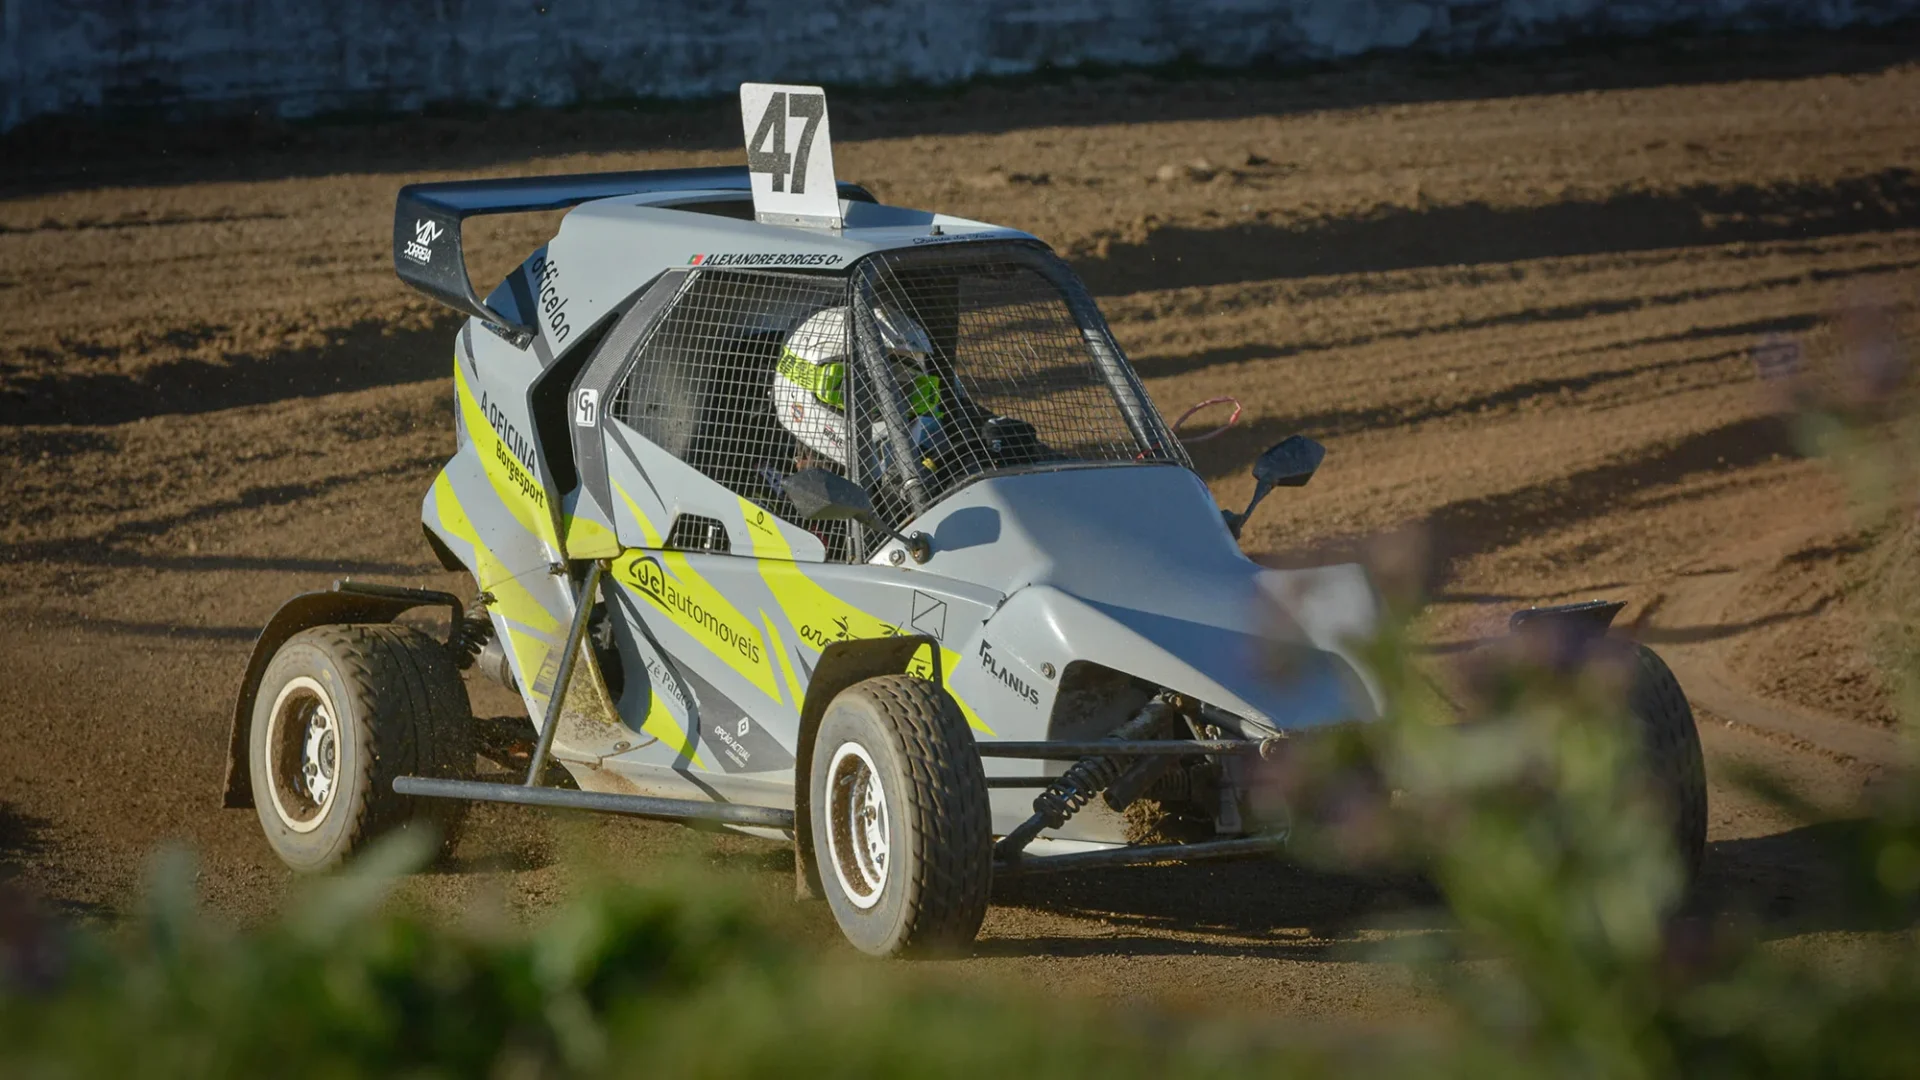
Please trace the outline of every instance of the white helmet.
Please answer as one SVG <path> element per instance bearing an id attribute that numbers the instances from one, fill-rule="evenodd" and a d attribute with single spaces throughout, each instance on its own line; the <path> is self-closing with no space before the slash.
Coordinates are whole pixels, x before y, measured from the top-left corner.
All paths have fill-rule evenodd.
<path id="1" fill-rule="evenodd" d="M 849 307 L 835 306 L 815 312 L 791 331 L 782 350 L 772 388 L 774 407 L 780 423 L 806 447 L 844 467 L 848 465 L 845 387 L 846 363 L 850 350 Z M 938 378 L 930 373 L 931 338 L 912 319 L 878 306 L 874 310 L 876 328 L 903 390 L 916 414 L 939 416 Z"/>

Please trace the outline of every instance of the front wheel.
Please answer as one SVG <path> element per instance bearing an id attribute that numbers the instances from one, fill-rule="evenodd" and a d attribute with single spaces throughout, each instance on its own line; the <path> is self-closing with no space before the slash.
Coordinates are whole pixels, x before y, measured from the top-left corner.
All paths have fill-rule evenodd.
<path id="1" fill-rule="evenodd" d="M 418 824 L 432 827 L 444 851 L 450 849 L 465 815 L 466 804 L 455 800 L 415 800 L 393 792 L 393 779 L 408 774 L 470 779 L 474 760 L 470 708 L 465 688 L 444 645 L 413 629 L 393 625 L 325 625 L 289 637 L 267 665 L 254 701 L 248 751 L 254 802 L 266 839 L 284 863 L 299 872 L 331 869 L 386 831 Z"/>
<path id="2" fill-rule="evenodd" d="M 809 794 L 813 847 L 826 897 L 842 932 L 857 949 L 878 956 L 921 955 L 961 949 L 973 940 L 983 919 L 990 889 L 992 834 L 985 772 L 965 721 L 951 697 L 933 683 L 905 674 L 868 679 L 841 692 L 829 705 L 813 741 Z"/>

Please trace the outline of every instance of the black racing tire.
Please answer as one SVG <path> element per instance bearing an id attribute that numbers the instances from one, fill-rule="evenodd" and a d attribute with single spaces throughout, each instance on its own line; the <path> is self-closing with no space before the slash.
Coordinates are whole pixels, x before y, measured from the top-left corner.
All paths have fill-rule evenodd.
<path id="1" fill-rule="evenodd" d="M 249 769 L 256 811 L 269 844 L 287 866 L 305 874 L 334 868 L 379 836 L 400 828 L 429 827 L 443 855 L 453 850 L 468 808 L 459 800 L 407 798 L 393 792 L 393 779 L 407 774 L 470 780 L 475 760 L 470 703 L 458 671 L 445 645 L 408 626 L 374 624 L 315 626 L 286 640 L 265 669 L 253 705 L 249 736 Z"/>
<path id="2" fill-rule="evenodd" d="M 1670 816 L 1676 853 L 1681 861 L 1686 886 L 1690 890 L 1699 877 L 1704 860 L 1707 828 L 1707 785 L 1702 749 L 1694 717 L 1677 678 L 1654 650 L 1634 642 L 1628 706 L 1639 725 L 1646 764 Z"/>
<path id="3" fill-rule="evenodd" d="M 939 955 L 963 950 L 973 941 L 984 918 L 991 886 L 992 825 L 984 770 L 966 722 L 951 697 L 937 685 L 907 674 L 870 678 L 841 691 L 828 706 L 813 741 L 808 793 L 813 847 L 824 894 L 845 937 L 860 951 L 882 957 Z M 870 841 L 877 835 L 879 856 Z"/>

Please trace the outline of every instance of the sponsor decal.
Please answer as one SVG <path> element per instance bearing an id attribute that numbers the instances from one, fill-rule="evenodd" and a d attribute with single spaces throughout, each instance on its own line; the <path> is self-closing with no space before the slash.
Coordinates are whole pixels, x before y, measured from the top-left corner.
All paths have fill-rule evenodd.
<path id="1" fill-rule="evenodd" d="M 537 673 L 532 689 L 535 696 L 550 697 L 557 677 L 560 649 L 551 649 L 547 653 Z"/>
<path id="2" fill-rule="evenodd" d="M 745 514 L 746 520 L 749 528 L 757 532 L 771 537 L 776 534 L 776 530 L 769 520 L 769 515 L 764 509 L 756 508 Z"/>
<path id="3" fill-rule="evenodd" d="M 429 218 L 423 218 L 416 221 L 414 239 L 407 242 L 403 250 L 406 257 L 421 265 L 429 265 L 432 258 L 431 244 L 444 234 L 444 228 L 437 222 Z"/>
<path id="4" fill-rule="evenodd" d="M 1037 686 L 1030 686 L 1015 673 L 1011 665 L 1003 665 L 1001 661 L 993 655 L 989 641 L 982 639 L 979 650 L 982 669 L 999 681 L 1016 695 L 1034 706 L 1039 706 L 1040 696 Z"/>
<path id="5" fill-rule="evenodd" d="M 757 267 L 830 267 L 838 265 L 844 257 L 837 253 L 776 253 L 741 253 L 695 254 L 690 257 L 687 265 L 703 267 L 727 267 L 734 266 Z"/>
<path id="6" fill-rule="evenodd" d="M 719 762 L 727 772 L 745 771 L 764 772 L 793 768 L 794 758 L 765 726 L 744 716 L 710 722 L 704 732 L 704 741 L 719 754 Z"/>
<path id="7" fill-rule="evenodd" d="M 1018 237 L 1022 235 L 1015 230 L 984 230 L 950 234 L 933 235 L 912 238 L 911 243 L 918 246 Z"/>
<path id="8" fill-rule="evenodd" d="M 587 388 L 578 391 L 575 396 L 574 422 L 578 427 L 591 428 L 596 425 L 598 414 L 598 390 Z"/>
<path id="9" fill-rule="evenodd" d="M 908 665 L 905 673 L 926 681 L 934 681 L 935 672 L 932 660 L 927 650 L 923 648 L 920 652 L 917 652 Z"/>
<path id="10" fill-rule="evenodd" d="M 900 627 L 853 609 L 847 609 L 845 613 L 831 616 L 822 622 L 804 621 L 798 625 L 798 632 L 803 641 L 817 650 L 823 651 L 828 645 L 841 641 L 881 639 L 905 636 Z M 905 673 L 931 681 L 935 673 L 931 657 L 923 647 L 909 662 Z M 851 622 L 857 618 L 862 620 L 864 633 L 856 633 Z"/>
<path id="11" fill-rule="evenodd" d="M 530 267 L 529 273 L 537 289 L 537 305 L 546 322 L 550 336 L 556 345 L 564 343 L 570 335 L 572 329 L 565 310 L 570 299 L 559 294 L 557 284 L 558 270 L 557 263 L 549 257 L 542 256 Z"/>
<path id="12" fill-rule="evenodd" d="M 592 693 L 583 694 L 580 690 L 571 690 L 565 697 L 565 715 L 589 720 L 604 728 L 611 728 L 620 723 L 612 711 L 602 708 Z M 534 695 L 550 699 L 554 694 L 561 654 L 561 649 L 549 649 L 538 670 L 532 689 Z M 577 666 L 572 676 L 574 686 L 583 686 L 595 678 Z M 582 658 L 578 663 L 593 664 L 592 659 Z"/>
<path id="13" fill-rule="evenodd" d="M 776 533 L 769 536 L 767 549 L 758 561 L 761 575 L 786 617 L 801 638 L 792 648 L 794 664 L 810 682 L 813 669 L 810 659 L 834 642 L 846 638 L 883 638 L 911 632 L 857 608 L 808 577 L 806 571 L 795 564 L 782 536 Z M 936 655 L 943 680 L 952 678 L 964 662 L 964 656 L 939 646 L 918 648 L 907 666 L 907 673 L 931 681 L 935 678 Z M 971 728 L 992 736 L 994 730 L 982 721 L 966 701 L 957 694 L 953 695 Z"/>
<path id="14" fill-rule="evenodd" d="M 742 716 L 736 726 L 736 733 L 728 731 L 725 725 L 715 724 L 712 728 L 712 734 L 725 748 L 724 753 L 736 765 L 742 768 L 748 767 L 752 756 L 751 752 L 742 742 L 751 731 L 751 724 L 748 718 Z"/>
<path id="15" fill-rule="evenodd" d="M 917 633 L 931 636 L 938 640 L 943 640 L 945 636 L 947 613 L 947 602 L 914 589 L 911 600 L 910 625 Z"/>
<path id="16" fill-rule="evenodd" d="M 536 477 L 533 450 L 530 443 L 483 389 L 481 396 L 481 409 L 498 437 L 495 446 L 495 456 L 512 481 L 529 501 L 543 508 L 546 506 L 546 493 Z"/>
<path id="17" fill-rule="evenodd" d="M 670 698 L 683 714 L 689 711 L 687 700 L 678 680 L 657 657 L 650 655 L 645 658 L 645 665 L 651 687 L 654 693 Z"/>
<path id="18" fill-rule="evenodd" d="M 732 651 L 754 665 L 762 665 L 764 656 L 759 635 L 753 629 L 736 627 L 719 614 L 708 609 L 679 587 L 675 579 L 667 574 L 657 559 L 647 555 L 635 561 L 627 568 L 631 585 L 671 615 L 677 615 L 684 624 L 695 627 L 722 649 Z"/>
<path id="19" fill-rule="evenodd" d="M 854 640 L 856 636 L 851 629 L 849 615 L 831 616 L 829 624 L 819 625 L 812 622 L 803 622 L 799 627 L 800 637 L 818 649 L 823 649 L 828 645 L 838 641 Z M 871 636 L 884 637 L 899 636 L 898 627 L 883 623 L 878 627 L 884 632 Z"/>
<path id="20" fill-rule="evenodd" d="M 503 442 L 495 442 L 496 458 L 508 474 L 513 483 L 528 501 L 544 509 L 546 504 L 546 494 L 539 484 L 518 461 L 509 454 Z"/>

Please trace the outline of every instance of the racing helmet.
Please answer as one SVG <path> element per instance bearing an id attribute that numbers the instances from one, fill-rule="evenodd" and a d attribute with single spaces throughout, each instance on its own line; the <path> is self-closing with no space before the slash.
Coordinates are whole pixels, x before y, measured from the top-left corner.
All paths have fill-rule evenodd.
<path id="1" fill-rule="evenodd" d="M 773 404 L 780 424 L 806 448 L 844 467 L 848 466 L 845 388 L 846 368 L 852 337 L 849 306 L 835 306 L 818 310 L 793 329 L 784 343 L 772 386 Z M 873 310 L 876 329 L 900 389 L 915 416 L 939 416 L 939 378 L 931 372 L 931 340 L 923 328 L 909 317 L 882 306 Z"/>

